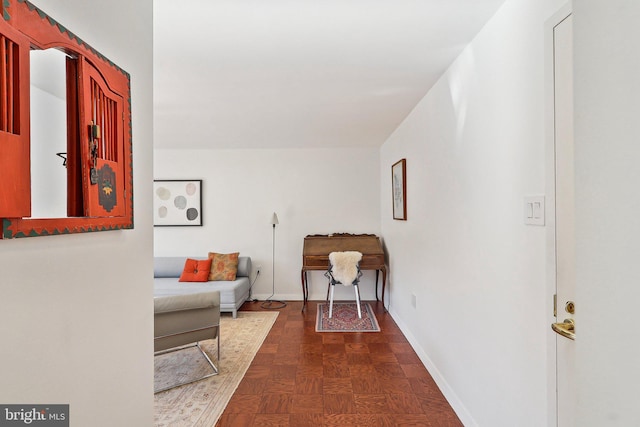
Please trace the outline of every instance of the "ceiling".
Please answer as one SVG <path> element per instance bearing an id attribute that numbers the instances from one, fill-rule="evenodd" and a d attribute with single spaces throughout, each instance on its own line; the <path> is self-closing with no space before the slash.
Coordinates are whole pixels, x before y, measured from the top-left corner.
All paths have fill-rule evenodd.
<path id="1" fill-rule="evenodd" d="M 380 147 L 505 0 L 154 0 L 154 119 L 156 148 L 251 148 Z"/>

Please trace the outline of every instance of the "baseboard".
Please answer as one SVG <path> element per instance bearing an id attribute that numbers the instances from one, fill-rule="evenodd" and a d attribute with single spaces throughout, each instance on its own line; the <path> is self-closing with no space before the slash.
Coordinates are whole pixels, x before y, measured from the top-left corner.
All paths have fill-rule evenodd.
<path id="1" fill-rule="evenodd" d="M 451 387 L 420 345 L 407 326 L 401 319 L 401 317 L 391 307 L 388 311 L 424 365 L 431 375 L 446 399 L 449 403 L 463 424 L 468 427 L 477 427 L 478 425 Z"/>
<path id="2" fill-rule="evenodd" d="M 291 301 L 302 301 L 301 292 L 296 294 L 277 294 L 271 297 L 272 300 Z M 251 299 L 256 299 L 260 301 L 264 301 L 272 295 L 270 293 L 266 294 L 256 294 L 252 293 Z"/>

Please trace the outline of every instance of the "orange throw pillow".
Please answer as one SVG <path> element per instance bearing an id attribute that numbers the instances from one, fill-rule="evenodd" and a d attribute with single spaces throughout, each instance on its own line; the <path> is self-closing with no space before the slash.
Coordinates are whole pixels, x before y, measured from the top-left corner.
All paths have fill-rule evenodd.
<path id="1" fill-rule="evenodd" d="M 208 281 L 212 261 L 211 259 L 201 260 L 187 259 L 182 273 L 179 280 L 181 282 L 204 282 Z"/>
<path id="2" fill-rule="evenodd" d="M 239 253 L 221 254 L 211 252 L 207 255 L 212 261 L 209 277 L 209 281 L 232 281 L 236 280 Z"/>

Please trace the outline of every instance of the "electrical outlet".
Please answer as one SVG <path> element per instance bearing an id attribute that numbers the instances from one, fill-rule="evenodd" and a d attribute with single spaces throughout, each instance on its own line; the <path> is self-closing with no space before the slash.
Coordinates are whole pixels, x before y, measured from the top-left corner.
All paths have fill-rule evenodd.
<path id="1" fill-rule="evenodd" d="M 262 267 L 263 266 L 259 265 L 256 268 L 256 273 L 257 275 L 260 274 Z"/>
<path id="2" fill-rule="evenodd" d="M 416 296 L 415 294 L 411 294 L 411 305 L 414 307 L 412 308 L 416 308 Z"/>

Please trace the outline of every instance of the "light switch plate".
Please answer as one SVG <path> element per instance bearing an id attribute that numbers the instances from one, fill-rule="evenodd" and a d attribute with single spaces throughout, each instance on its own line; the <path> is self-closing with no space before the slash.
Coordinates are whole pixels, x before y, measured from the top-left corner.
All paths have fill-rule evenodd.
<path id="1" fill-rule="evenodd" d="M 525 196 L 523 205 L 524 211 L 524 223 L 527 225 L 538 225 L 545 226 L 545 196 Z"/>

